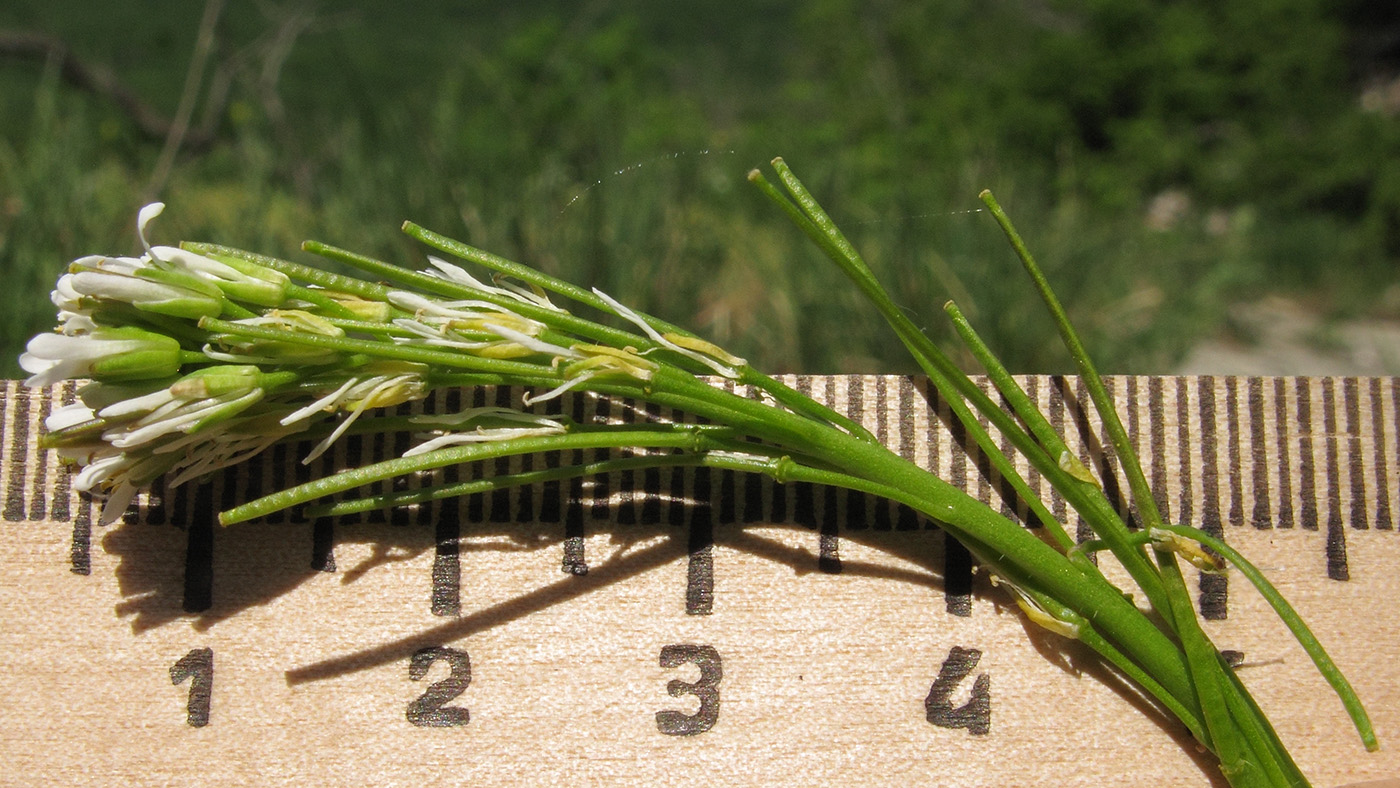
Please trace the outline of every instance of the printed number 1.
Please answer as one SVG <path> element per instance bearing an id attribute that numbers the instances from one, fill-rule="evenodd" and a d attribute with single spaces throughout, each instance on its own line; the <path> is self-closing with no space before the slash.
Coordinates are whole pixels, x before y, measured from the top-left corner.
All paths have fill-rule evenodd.
<path id="1" fill-rule="evenodd" d="M 190 687 L 187 703 L 187 725 L 198 728 L 206 726 L 209 722 L 212 692 L 213 674 L 213 653 L 211 648 L 191 649 L 187 654 L 170 667 L 169 673 L 172 685 L 178 685 L 186 679 L 190 679 Z"/>
<path id="2" fill-rule="evenodd" d="M 670 695 L 677 698 L 692 694 L 701 702 L 698 710 L 693 716 L 670 710 L 656 712 L 657 730 L 666 735 L 695 735 L 710 730 L 716 723 L 719 712 L 719 695 L 718 684 L 723 676 L 721 659 L 716 649 L 710 646 L 684 645 L 669 645 L 662 648 L 659 665 L 664 668 L 672 668 L 688 662 L 698 666 L 701 674 L 699 680 L 693 683 L 674 679 L 668 682 L 667 690 Z"/>

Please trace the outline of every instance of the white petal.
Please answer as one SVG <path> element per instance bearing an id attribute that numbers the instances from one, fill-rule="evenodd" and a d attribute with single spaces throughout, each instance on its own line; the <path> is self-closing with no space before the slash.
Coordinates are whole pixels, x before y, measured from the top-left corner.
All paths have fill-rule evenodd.
<path id="1" fill-rule="evenodd" d="M 540 340 L 528 335 L 496 325 L 488 324 L 483 327 L 491 332 L 533 351 L 563 358 L 580 359 L 583 355 L 574 350 Z"/>
<path id="2" fill-rule="evenodd" d="M 31 352 L 25 352 L 20 355 L 18 362 L 20 366 L 24 371 L 36 374 L 46 372 L 54 366 L 59 363 L 59 360 L 47 355 L 38 354 Z"/>
<path id="3" fill-rule="evenodd" d="M 121 482 L 110 493 L 102 508 L 98 524 L 104 526 L 114 523 L 123 516 L 138 491 L 136 487 L 127 482 Z"/>
<path id="4" fill-rule="evenodd" d="M 559 386 L 542 395 L 533 397 L 528 395 L 522 396 L 522 404 L 528 407 L 540 402 L 556 398 L 571 389 L 585 382 L 595 376 L 592 372 L 577 376 L 566 381 Z"/>
<path id="5" fill-rule="evenodd" d="M 349 390 L 357 383 L 359 379 L 351 377 L 335 391 L 281 419 L 280 424 L 286 426 L 306 418 L 325 409 L 334 407 L 341 401 L 345 394 Z"/>
<path id="6" fill-rule="evenodd" d="M 157 246 L 151 250 L 158 259 L 199 274 L 205 275 L 206 279 L 211 278 L 234 282 L 247 281 L 249 277 L 228 265 L 212 259 L 177 247 Z"/>
<path id="7" fill-rule="evenodd" d="M 98 326 L 90 315 L 81 312 L 61 311 L 58 316 L 58 321 L 63 334 L 73 336 L 88 334 L 96 330 Z"/>
<path id="8" fill-rule="evenodd" d="M 104 272 L 111 273 L 133 275 L 137 272 L 151 267 L 149 261 L 141 258 L 123 257 L 109 257 L 105 256 L 96 258 L 96 262 L 92 266 Z M 93 258 L 83 258 L 88 261 Z"/>
<path id="9" fill-rule="evenodd" d="M 124 453 L 100 458 L 87 465 L 73 480 L 73 488 L 85 492 L 93 492 L 113 480 L 117 474 L 130 468 L 131 460 Z"/>
<path id="10" fill-rule="evenodd" d="M 72 274 L 65 273 L 57 281 L 55 287 L 50 296 L 51 303 L 61 311 L 80 312 L 79 302 L 81 295 L 72 286 Z"/>
<path id="11" fill-rule="evenodd" d="M 30 388 L 47 386 L 65 379 L 84 376 L 90 368 L 92 360 L 114 353 L 124 352 L 130 349 L 130 343 L 98 340 L 87 335 L 71 336 L 50 333 L 37 335 L 28 343 L 26 352 L 19 357 L 20 368 L 33 374 L 25 383 Z"/>
<path id="12" fill-rule="evenodd" d="M 184 289 L 124 274 L 89 271 L 84 271 L 72 275 L 71 284 L 74 290 L 81 294 L 121 301 L 132 304 L 155 303 L 190 297 L 195 294 Z"/>
<path id="13" fill-rule="evenodd" d="M 173 397 L 167 389 L 161 389 L 149 394 L 122 401 L 106 407 L 99 411 L 98 415 L 104 418 L 113 418 L 141 413 L 148 413 L 172 401 Z"/>
<path id="14" fill-rule="evenodd" d="M 163 212 L 165 204 L 161 202 L 155 202 L 145 206 L 138 211 L 137 224 L 138 234 L 147 254 L 154 258 L 151 245 L 146 236 L 146 229 L 148 224 Z"/>
<path id="15" fill-rule="evenodd" d="M 333 432 L 317 445 L 302 461 L 302 465 L 308 465 L 328 449 L 360 416 L 379 392 L 397 383 L 395 377 L 382 382 L 361 399 L 358 404 Z"/>
<path id="16" fill-rule="evenodd" d="M 440 272 L 440 278 L 475 289 L 489 292 L 492 288 L 488 287 L 472 276 L 463 268 L 437 257 L 429 255 L 427 259 L 430 264 Z M 428 275 L 436 275 L 436 272 L 428 271 Z"/>
<path id="17" fill-rule="evenodd" d="M 82 403 L 76 402 L 61 407 L 51 413 L 45 420 L 45 429 L 51 432 L 60 430 L 95 419 L 96 415 L 93 410 Z"/>
<path id="18" fill-rule="evenodd" d="M 478 280 L 462 268 L 439 258 L 429 255 L 427 261 L 439 271 L 427 271 L 427 275 L 434 276 L 484 292 L 531 304 L 559 312 L 566 311 L 551 302 L 546 296 L 513 284 L 502 286 L 488 285 Z"/>
<path id="19" fill-rule="evenodd" d="M 54 333 L 38 334 L 28 342 L 26 348 L 29 354 L 43 359 L 56 360 L 91 360 L 107 355 L 107 351 L 102 341 L 89 336 L 68 336 Z M 34 371 L 26 367 L 26 371 Z"/>

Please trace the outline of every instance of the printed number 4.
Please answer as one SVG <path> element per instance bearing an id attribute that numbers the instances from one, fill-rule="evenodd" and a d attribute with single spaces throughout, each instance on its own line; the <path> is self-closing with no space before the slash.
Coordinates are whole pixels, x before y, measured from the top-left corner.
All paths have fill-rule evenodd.
<path id="1" fill-rule="evenodd" d="M 950 699 L 954 690 L 976 667 L 983 653 L 977 649 L 965 649 L 954 646 L 944 661 L 925 701 L 927 722 L 945 728 L 963 728 L 973 735 L 986 735 L 990 730 L 991 713 L 990 678 L 985 672 L 975 679 L 968 702 L 958 707 L 953 706 Z"/>

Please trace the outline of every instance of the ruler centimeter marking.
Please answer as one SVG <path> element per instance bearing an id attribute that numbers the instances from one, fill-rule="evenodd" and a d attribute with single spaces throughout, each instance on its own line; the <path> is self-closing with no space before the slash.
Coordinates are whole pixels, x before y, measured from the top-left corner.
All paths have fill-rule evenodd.
<path id="1" fill-rule="evenodd" d="M 1400 379 L 1201 377 L 1111 377 L 1107 383 L 1141 452 L 1163 515 L 1225 539 L 1231 526 L 1320 531 L 1327 578 L 1348 580 L 1347 529 L 1395 530 L 1393 510 L 1400 442 Z M 556 523 L 564 528 L 561 571 L 580 576 L 589 571 L 584 546 L 589 523 L 670 525 L 687 529 L 688 570 L 683 609 L 690 615 L 708 615 L 714 608 L 714 527 L 738 522 L 793 523 L 817 532 L 819 571 L 841 572 L 839 531 L 931 529 L 931 524 L 905 507 L 843 491 L 698 469 L 651 469 L 640 472 L 578 479 L 439 502 L 387 515 L 392 525 L 432 524 L 435 548 L 430 606 L 435 615 L 450 617 L 462 612 L 460 539 L 472 523 Z M 893 376 L 789 376 L 784 382 L 863 423 L 895 450 L 1022 521 L 1028 513 L 1003 499 L 1004 485 L 952 418 L 946 403 L 921 379 Z M 10 522 L 54 520 L 72 522 L 71 569 L 80 575 L 89 572 L 94 503 L 71 493 L 71 477 L 49 450 L 33 448 L 33 439 L 55 404 L 74 401 L 74 384 L 32 392 L 11 380 L 0 397 L 5 471 L 3 517 Z M 303 444 L 282 447 L 205 485 L 166 490 L 161 482 L 134 504 L 126 519 L 159 525 L 172 521 L 186 530 L 185 609 L 196 613 L 212 606 L 216 511 L 276 488 L 275 479 L 308 480 L 314 473 L 298 460 L 310 446 Z M 1074 451 L 1104 478 L 1106 493 L 1134 524 L 1137 520 L 1087 401 L 1082 383 L 1073 377 L 1023 377 L 1025 388 Z M 688 415 L 587 394 L 552 400 L 548 413 L 566 412 L 577 421 L 688 420 Z M 408 435 L 350 436 L 316 463 L 315 475 L 401 453 L 408 447 Z M 403 412 L 432 413 L 486 405 L 520 408 L 520 390 L 489 388 L 441 391 L 422 402 L 400 407 Z M 947 610 L 962 617 L 971 614 L 972 561 L 951 539 L 944 557 Z M 1202 575 L 1199 607 L 1207 620 L 1228 617 L 1228 578 Z M 335 572 L 334 523 L 326 519 L 315 524 L 311 566 Z M 557 455 L 495 459 L 490 470 L 499 475 L 562 462 Z M 1051 510 L 1073 528 L 1080 541 L 1091 537 L 1085 524 L 1056 497 Z M 602 459 L 607 450 L 572 451 L 571 463 Z M 1046 492 L 1045 479 L 1018 462 L 1035 491 Z M 344 522 L 381 522 L 383 512 L 349 517 Z M 458 480 L 465 471 L 455 467 L 442 471 L 444 481 Z"/>

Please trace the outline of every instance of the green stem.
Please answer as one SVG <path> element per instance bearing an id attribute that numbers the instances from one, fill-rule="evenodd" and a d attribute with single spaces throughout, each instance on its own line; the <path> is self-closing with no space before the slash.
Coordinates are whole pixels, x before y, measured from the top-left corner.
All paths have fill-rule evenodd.
<path id="1" fill-rule="evenodd" d="M 225 296 L 221 296 L 220 299 L 222 306 L 222 310 L 220 316 L 231 320 L 246 319 L 257 317 L 257 313 L 254 312 L 241 305 L 236 303 Z"/>
<path id="2" fill-rule="evenodd" d="M 1084 468 L 1079 474 L 1063 466 L 1066 459 L 1076 465 L 1081 464 L 1054 429 L 953 303 L 949 302 L 945 308 L 964 344 L 983 367 L 994 386 L 1034 437 L 1040 446 L 1017 444 L 1017 448 L 1085 520 L 1119 561 L 1129 569 L 1155 609 L 1163 609 L 1167 604 L 1164 589 L 1147 559 L 1141 541 L 1127 537 L 1128 530 L 1102 490 Z M 1013 433 L 1013 442 L 1024 437 Z"/>
<path id="3" fill-rule="evenodd" d="M 1088 574 L 1030 532 L 955 487 L 882 447 L 789 413 L 709 388 L 704 383 L 664 371 L 658 373 L 648 398 L 666 405 L 696 386 L 710 393 L 693 392 L 694 402 L 685 409 L 710 417 L 704 407 L 722 396 L 728 413 L 715 414 L 717 421 L 780 446 L 800 446 L 806 454 L 835 470 L 815 468 L 804 471 L 806 480 L 870 492 L 906 504 L 937 520 L 969 549 L 985 544 L 973 552 L 986 566 L 1019 586 L 1041 590 L 1090 619 L 1190 709 L 1197 703 L 1179 650 L 1109 583 L 1096 573 Z"/>
<path id="4" fill-rule="evenodd" d="M 1069 549 L 1074 543 L 1060 524 L 1032 491 L 977 419 L 973 417 L 965 401 L 970 402 L 1015 444 L 1022 444 L 1015 435 L 1021 431 L 926 337 L 893 302 L 866 264 L 811 195 L 780 158 L 773 162 L 795 202 L 785 197 L 755 169 L 748 178 L 787 214 L 792 221 L 840 267 L 879 311 L 914 357 L 955 417 L 996 470 L 1013 488 L 1062 549 Z"/>
<path id="5" fill-rule="evenodd" d="M 376 357 L 441 365 L 445 367 L 498 373 L 508 376 L 559 380 L 558 374 L 549 367 L 537 364 L 479 357 L 448 349 L 437 349 L 389 342 L 314 334 L 228 322 L 211 318 L 202 318 L 199 322 L 200 328 L 216 333 L 304 345 L 349 353 L 363 354 Z"/>
<path id="6" fill-rule="evenodd" d="M 1074 544 L 1055 518 L 1049 514 L 1011 464 L 963 403 L 964 397 L 1026 456 L 1059 490 L 1073 490 L 1077 483 L 1061 471 L 1054 460 L 1046 457 L 1020 428 L 943 354 L 891 300 L 869 268 L 818 203 L 780 158 L 773 163 L 796 205 L 785 198 L 756 171 L 749 176 L 851 278 L 895 330 L 969 434 L 1001 474 L 1029 504 L 1064 551 Z M 1156 572 L 1140 551 L 1123 544 L 1115 544 L 1114 553 L 1155 607 L 1167 602 Z M 1110 521 L 1101 536 L 1112 541 L 1118 537 Z M 1103 507 L 1089 507 L 1095 514 L 1092 524 L 1104 514 Z"/>
<path id="7" fill-rule="evenodd" d="M 755 387 L 767 393 L 784 406 L 794 411 L 817 421 L 831 424 L 867 441 L 878 443 L 878 439 L 859 423 L 821 404 L 773 378 L 756 371 L 750 367 L 744 367 L 741 371 L 741 382 Z"/>
<path id="8" fill-rule="evenodd" d="M 232 508 L 220 514 L 220 524 L 229 525 L 261 517 L 324 497 L 403 475 L 482 460 L 551 451 L 606 448 L 679 449 L 699 452 L 713 445 L 707 434 L 723 437 L 729 431 L 722 428 L 655 428 L 629 429 L 615 425 L 559 435 L 519 438 L 507 441 L 446 448 L 420 455 L 396 458 L 349 470 L 283 490 Z"/>
<path id="9" fill-rule="evenodd" d="M 1202 630 L 1178 564 L 1173 554 L 1160 548 L 1156 552 L 1158 569 L 1166 594 L 1161 613 L 1180 640 L 1205 719 L 1209 741 L 1202 740 L 1219 756 L 1223 769 L 1235 784 L 1284 785 L 1307 782 L 1289 758 L 1285 764 L 1276 756 L 1285 749 L 1254 704 L 1241 701 L 1242 686 L 1228 678 L 1217 651 Z M 1014 227 L 989 190 L 979 195 L 1003 230 L 1044 302 L 1066 347 L 1074 361 L 1118 457 L 1143 523 L 1150 531 L 1163 523 L 1129 436 L 1118 417 L 1110 396 L 1060 302 Z M 1111 543 L 1110 534 L 1099 534 Z"/>
<path id="10" fill-rule="evenodd" d="M 479 290 L 315 241 L 307 241 L 302 245 L 305 250 L 422 291 L 450 298 L 485 301 L 522 316 L 562 331 L 585 337 L 597 343 L 620 348 L 630 346 L 644 351 L 658 346 L 648 338 L 579 318 L 567 312 L 550 309 L 511 297 Z"/>
<path id="11" fill-rule="evenodd" d="M 431 501 L 460 497 L 492 491 L 599 474 L 624 472 L 642 469 L 704 465 L 705 454 L 669 454 L 611 459 L 452 483 L 441 484 L 412 490 L 403 490 L 362 498 L 309 507 L 306 513 L 308 517 L 339 516 L 424 503 Z"/>
<path id="12" fill-rule="evenodd" d="M 254 263 L 280 272 L 292 278 L 329 290 L 358 296 L 370 300 L 385 301 L 389 288 L 382 285 L 338 274 L 321 269 L 217 244 L 187 242 L 180 244 L 182 248 L 200 254 L 213 257 L 225 256 Z"/>
<path id="13" fill-rule="evenodd" d="M 1379 744 L 1369 717 L 1353 688 L 1301 617 L 1258 568 L 1229 544 L 1198 529 L 1180 525 L 1164 524 L 1158 528 L 1191 539 L 1214 551 L 1234 566 L 1251 582 L 1308 654 L 1317 668 L 1340 698 L 1368 751 L 1378 751 Z"/>

